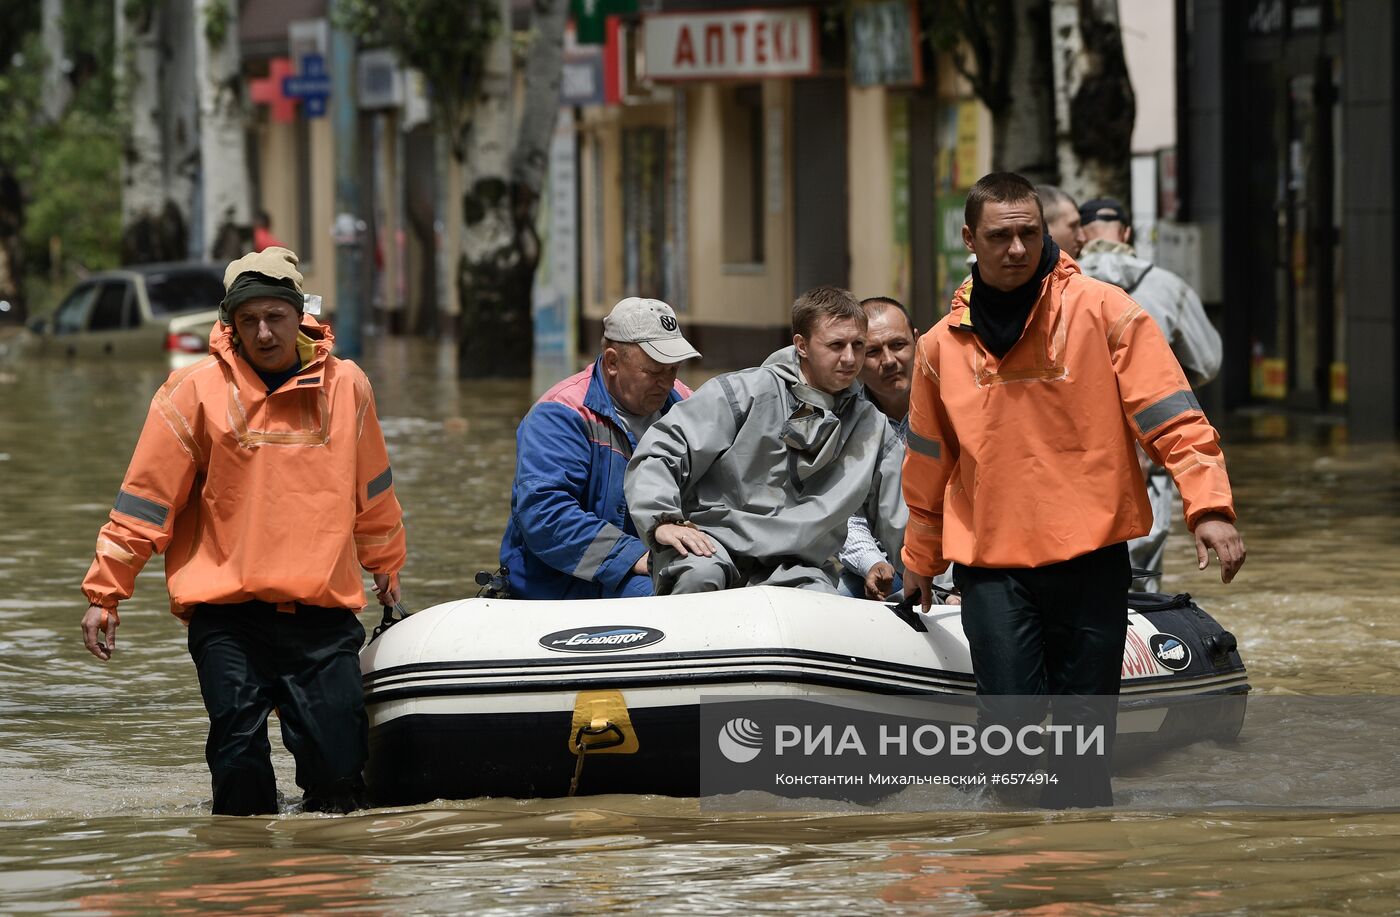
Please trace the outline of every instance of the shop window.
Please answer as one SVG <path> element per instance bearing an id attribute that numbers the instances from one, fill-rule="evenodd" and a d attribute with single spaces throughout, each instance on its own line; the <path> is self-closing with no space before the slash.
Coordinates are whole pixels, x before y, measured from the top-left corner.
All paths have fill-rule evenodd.
<path id="1" fill-rule="evenodd" d="M 761 84 L 744 84 L 726 91 L 722 108 L 724 145 L 722 207 L 724 262 L 729 265 L 760 265 L 764 262 L 765 210 L 765 161 L 763 92 Z"/>
<path id="2" fill-rule="evenodd" d="M 626 128 L 622 133 L 624 286 L 628 294 L 671 300 L 669 255 L 672 248 L 669 187 L 670 161 L 669 131 L 659 127 Z"/>

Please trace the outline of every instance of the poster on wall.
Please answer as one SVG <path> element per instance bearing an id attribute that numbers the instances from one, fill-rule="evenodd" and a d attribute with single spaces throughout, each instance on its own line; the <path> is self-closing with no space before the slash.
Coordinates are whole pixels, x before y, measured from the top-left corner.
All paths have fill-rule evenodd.
<path id="1" fill-rule="evenodd" d="M 851 85 L 859 87 L 886 86 L 906 87 L 922 85 L 923 79 L 920 48 L 920 31 L 917 7 L 913 0 L 857 0 L 850 8 L 847 33 L 849 38 L 848 55 Z"/>

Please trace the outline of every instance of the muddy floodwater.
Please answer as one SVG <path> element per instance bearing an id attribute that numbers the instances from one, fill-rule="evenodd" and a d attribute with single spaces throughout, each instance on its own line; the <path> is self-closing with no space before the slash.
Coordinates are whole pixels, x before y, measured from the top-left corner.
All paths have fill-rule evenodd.
<path id="1" fill-rule="evenodd" d="M 116 659 L 104 666 L 84 652 L 77 626 L 85 605 L 78 588 L 163 368 L 14 359 L 0 363 L 0 886 L 0 913 L 486 913 L 950 913 L 1392 913 L 1400 910 L 1400 813 L 1392 808 L 1206 806 L 1187 790 L 1193 775 L 1229 768 L 1224 748 L 1175 753 L 1182 793 L 1156 797 L 1152 808 L 1060 813 L 984 808 L 923 813 L 875 812 L 813 803 L 807 811 L 712 811 L 693 800 L 632 796 L 523 801 L 488 799 L 369 811 L 348 817 L 213 818 L 203 750 L 206 722 L 182 626 L 169 615 L 160 561 L 150 564 L 124 607 Z M 1169 542 L 1165 591 L 1189 591 L 1237 637 L 1257 695 L 1400 695 L 1400 452 L 1395 445 L 1347 444 L 1344 430 L 1260 415 L 1226 423 L 1226 449 L 1250 559 L 1232 587 L 1194 570 L 1194 549 L 1181 527 Z M 366 357 L 410 530 L 405 599 L 415 609 L 475 593 L 473 573 L 493 567 L 509 501 L 516 424 L 531 402 L 524 383 L 457 383 L 432 345 L 373 341 Z M 1306 801 L 1307 784 L 1328 779 L 1329 748 L 1317 759 L 1258 774 L 1279 784 L 1276 799 Z M 1361 728 L 1336 738 L 1335 761 L 1378 751 Z M 291 760 L 274 739 L 280 785 L 294 792 Z"/>

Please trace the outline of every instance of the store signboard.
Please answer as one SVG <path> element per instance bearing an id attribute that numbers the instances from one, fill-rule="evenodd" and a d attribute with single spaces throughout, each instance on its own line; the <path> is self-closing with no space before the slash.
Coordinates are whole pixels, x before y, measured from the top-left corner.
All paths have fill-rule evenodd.
<path id="1" fill-rule="evenodd" d="M 650 14 L 643 18 L 644 75 L 648 79 L 658 81 L 771 78 L 815 75 L 819 71 L 818 30 L 816 10 L 810 7 Z"/>

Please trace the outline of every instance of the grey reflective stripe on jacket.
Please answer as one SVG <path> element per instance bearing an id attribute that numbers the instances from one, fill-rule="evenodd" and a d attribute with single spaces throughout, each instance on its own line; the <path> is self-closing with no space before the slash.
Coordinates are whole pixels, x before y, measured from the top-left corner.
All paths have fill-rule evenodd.
<path id="1" fill-rule="evenodd" d="M 791 390 L 799 383 L 795 353 L 787 347 L 763 366 L 715 377 L 657 421 L 641 441 L 628 468 L 625 486 L 627 501 L 638 532 L 647 539 L 661 522 L 689 520 L 721 542 L 735 558 L 768 565 L 789 557 L 819 567 L 834 558 L 843 545 L 849 517 L 861 509 L 874 522 L 874 536 L 897 556 L 908 514 L 899 488 L 903 446 L 875 405 L 849 391 L 835 397 L 833 412 L 840 421 L 831 435 L 841 437 L 833 457 L 823 448 L 823 465 L 800 481 L 797 469 L 805 467 L 783 436 L 798 403 Z"/>

